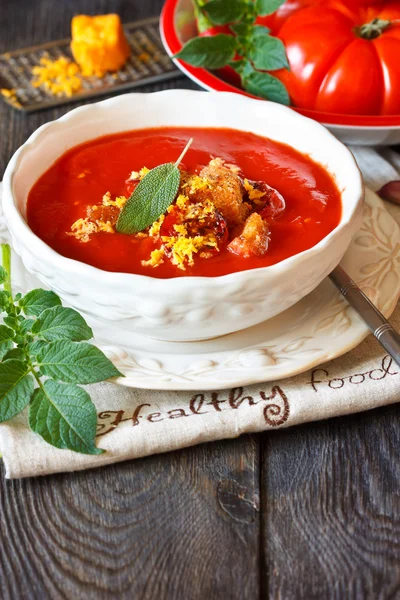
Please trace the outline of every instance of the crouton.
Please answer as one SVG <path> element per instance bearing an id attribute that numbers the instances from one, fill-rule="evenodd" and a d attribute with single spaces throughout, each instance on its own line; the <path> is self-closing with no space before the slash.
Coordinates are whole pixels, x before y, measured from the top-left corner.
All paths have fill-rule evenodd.
<path id="1" fill-rule="evenodd" d="M 197 202 L 203 202 L 209 199 L 226 220 L 229 227 L 233 226 L 242 225 L 245 221 L 250 211 L 249 205 L 243 202 L 244 187 L 241 178 L 230 169 L 225 167 L 223 161 L 214 160 L 200 171 L 199 176 L 202 180 L 206 180 L 210 185 L 202 187 L 200 185 L 193 193 Z"/>
<path id="2" fill-rule="evenodd" d="M 240 234 L 232 240 L 228 246 L 228 249 L 233 253 L 245 258 L 252 256 L 262 256 L 268 251 L 269 236 L 269 232 L 267 224 L 258 213 L 253 213 L 248 217 Z"/>

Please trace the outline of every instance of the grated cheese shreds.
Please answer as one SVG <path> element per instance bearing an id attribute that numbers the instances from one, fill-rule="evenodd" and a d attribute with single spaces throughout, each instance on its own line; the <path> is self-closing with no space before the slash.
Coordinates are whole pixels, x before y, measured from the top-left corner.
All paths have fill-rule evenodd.
<path id="1" fill-rule="evenodd" d="M 151 170 L 144 166 L 138 171 L 132 171 L 130 176 L 128 179 L 128 181 L 133 181 L 142 180 L 145 176 L 145 175 Z"/>
<path id="2" fill-rule="evenodd" d="M 17 108 L 21 108 L 22 106 L 18 99 L 17 93 L 16 89 L 10 88 L 12 89 L 2 88 L 0 92 L 4 98 L 6 98 L 9 102 L 10 103 Z"/>
<path id="3" fill-rule="evenodd" d="M 112 193 L 108 192 L 103 196 L 102 202 L 103 206 L 113 206 L 117 207 L 121 209 L 126 203 L 127 202 L 127 198 L 125 196 L 121 196 L 117 197 L 113 201 L 111 198 L 111 194 Z"/>
<path id="4" fill-rule="evenodd" d="M 186 264 L 189 266 L 193 266 L 194 262 L 194 255 L 206 248 L 218 247 L 218 243 L 214 234 L 208 234 L 204 236 L 184 237 L 185 236 L 173 237 L 162 236 L 162 240 L 165 246 L 171 253 L 171 262 L 181 270 L 186 270 Z"/>
<path id="5" fill-rule="evenodd" d="M 71 227 L 71 232 L 67 232 L 67 235 L 75 237 L 78 240 L 86 244 L 90 239 L 90 235 L 100 232 L 114 233 L 114 229 L 109 221 L 106 222 L 98 220 L 96 221 L 92 221 L 86 217 L 85 219 L 81 218 L 76 221 Z"/>
<path id="6" fill-rule="evenodd" d="M 152 251 L 150 257 L 151 258 L 147 261 L 143 261 L 141 262 L 142 266 L 149 266 L 153 267 L 153 268 L 158 266 L 164 262 L 163 258 L 164 256 L 164 249 L 160 248 L 162 249 L 157 249 Z"/>
<path id="7" fill-rule="evenodd" d="M 249 179 L 244 179 L 244 186 L 247 192 L 248 192 L 249 198 L 251 200 L 257 200 L 265 196 L 265 192 L 255 189 L 253 185 L 247 180 Z"/>
<path id="8" fill-rule="evenodd" d="M 34 76 L 31 83 L 35 88 L 42 87 L 55 96 L 65 96 L 70 97 L 75 93 L 81 90 L 82 82 L 80 69 L 78 65 L 66 57 L 61 57 L 53 61 L 49 57 L 43 56 L 40 60 L 39 65 L 33 67 L 32 72 Z"/>
<path id="9" fill-rule="evenodd" d="M 158 237 L 162 223 L 164 222 L 165 216 L 164 214 L 160 216 L 158 220 L 154 222 L 152 226 L 150 228 L 148 233 L 150 237 Z"/>

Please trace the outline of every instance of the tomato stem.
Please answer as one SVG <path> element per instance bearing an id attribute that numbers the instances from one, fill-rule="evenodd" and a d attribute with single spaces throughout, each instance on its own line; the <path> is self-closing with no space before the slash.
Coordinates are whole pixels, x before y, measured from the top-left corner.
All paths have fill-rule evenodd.
<path id="1" fill-rule="evenodd" d="M 394 21 L 387 20 L 376 18 L 371 21 L 363 25 L 359 29 L 359 33 L 360 37 L 364 39 L 371 40 L 376 38 L 380 36 L 386 29 L 396 22 Z"/>

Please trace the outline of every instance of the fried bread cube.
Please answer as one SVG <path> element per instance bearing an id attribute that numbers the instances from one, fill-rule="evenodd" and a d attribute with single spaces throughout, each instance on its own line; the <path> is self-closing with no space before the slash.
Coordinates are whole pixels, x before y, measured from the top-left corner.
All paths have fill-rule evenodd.
<path id="1" fill-rule="evenodd" d="M 201 189 L 195 191 L 196 199 L 199 203 L 209 199 L 226 220 L 229 227 L 233 226 L 242 225 L 245 221 L 250 211 L 250 206 L 243 202 L 244 189 L 242 179 L 234 172 L 225 166 L 222 160 L 215 159 L 200 171 L 199 176 L 207 181 L 208 185 Z"/>
<path id="2" fill-rule="evenodd" d="M 252 213 L 247 219 L 239 235 L 232 240 L 228 246 L 228 249 L 233 253 L 245 258 L 252 256 L 262 256 L 268 251 L 269 235 L 268 236 L 269 230 L 267 224 L 258 213 Z"/>
<path id="3" fill-rule="evenodd" d="M 94 75 L 101 77 L 108 71 L 114 72 L 122 67 L 130 54 L 130 49 L 127 41 L 118 15 L 113 14 L 93 16 L 79 15 L 72 18 L 72 34 L 71 49 L 75 60 L 79 65 L 84 76 Z"/>

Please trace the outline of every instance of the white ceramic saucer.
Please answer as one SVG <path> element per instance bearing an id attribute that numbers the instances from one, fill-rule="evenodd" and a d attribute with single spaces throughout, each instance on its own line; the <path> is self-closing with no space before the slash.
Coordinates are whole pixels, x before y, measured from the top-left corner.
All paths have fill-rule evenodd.
<path id="1" fill-rule="evenodd" d="M 118 384 L 131 387 L 168 390 L 219 389 L 235 387 L 289 377 L 346 353 L 360 343 L 368 334 L 367 327 L 336 290 L 329 280 L 324 280 L 320 286 L 294 306 L 272 319 L 252 328 L 208 341 L 179 343 L 157 341 L 138 335 L 133 339 L 117 326 L 88 320 L 96 334 L 95 342 L 112 360 L 125 377 L 117 380 Z M 384 203 L 372 192 L 367 189 L 363 225 L 340 264 L 387 317 L 393 312 L 400 294 L 400 228 L 386 209 Z M 14 290 L 24 292 L 42 285 L 24 269 L 18 257 L 13 255 L 13 274 Z M 8 238 L 0 207 L 0 241 Z"/>

